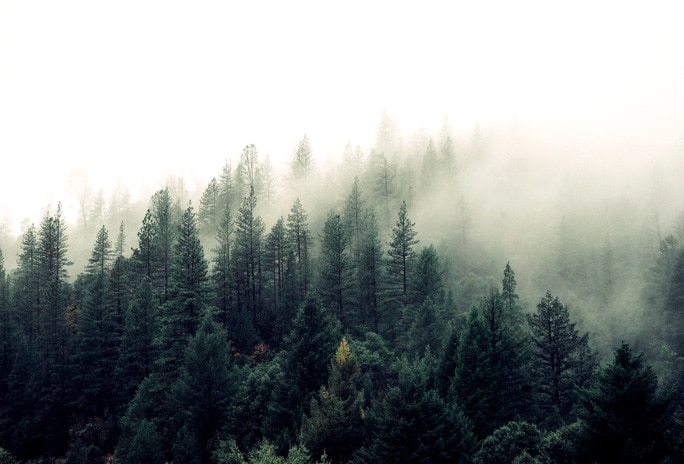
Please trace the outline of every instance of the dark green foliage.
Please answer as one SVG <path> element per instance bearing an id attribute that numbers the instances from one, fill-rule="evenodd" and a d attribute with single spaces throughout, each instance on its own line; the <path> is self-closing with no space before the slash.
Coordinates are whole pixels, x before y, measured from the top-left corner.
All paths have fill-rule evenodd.
<path id="1" fill-rule="evenodd" d="M 251 318 L 251 324 L 256 329 L 258 321 L 257 319 L 263 303 L 262 298 L 262 244 L 265 225 L 261 217 L 256 214 L 257 199 L 252 188 L 248 197 L 245 197 L 239 210 L 235 225 L 234 260 L 234 270 L 236 282 L 236 301 L 238 309 L 246 312 Z"/>
<path id="2" fill-rule="evenodd" d="M 156 357 L 156 347 L 154 343 L 160 327 L 158 302 L 154 295 L 150 279 L 146 276 L 141 279 L 133 299 L 125 314 L 125 323 L 120 348 L 120 353 L 115 372 L 117 381 L 117 395 L 122 405 L 126 404 L 133 396 L 140 382 L 151 373 Z"/>
<path id="3" fill-rule="evenodd" d="M 364 397 L 363 392 L 359 390 L 359 384 L 360 366 L 349 348 L 347 340 L 343 338 L 334 358 L 330 364 L 330 374 L 327 386 L 321 387 L 318 396 L 312 399 L 309 413 L 304 416 L 301 432 L 303 442 L 314 456 L 320 456 L 324 451 L 334 464 L 346 462 L 361 445 L 363 437 L 363 423 L 365 419 L 365 413 L 363 409 Z"/>
<path id="4" fill-rule="evenodd" d="M 528 316 L 528 323 L 530 327 L 534 344 L 532 374 L 536 382 L 539 406 L 551 423 L 562 421 L 569 415 L 576 400 L 575 388 L 586 381 L 587 374 L 595 371 L 595 361 L 593 356 L 588 356 L 588 335 L 580 336 L 575 328 L 575 324 L 570 322 L 569 311 L 558 299 L 548 292 L 537 306 L 537 312 Z"/>
<path id="5" fill-rule="evenodd" d="M 111 266 L 111 262 L 113 255 L 112 244 L 109 238 L 107 229 L 103 225 L 98 232 L 95 244 L 91 256 L 88 261 L 86 272 L 91 275 L 104 274 L 108 274 Z"/>
<path id="6" fill-rule="evenodd" d="M 206 233 L 209 234 L 216 230 L 220 220 L 221 216 L 220 188 L 217 180 L 214 176 L 208 184 L 201 197 L 199 205 L 198 220 L 201 230 Z"/>
<path id="7" fill-rule="evenodd" d="M 225 423 L 230 399 L 236 390 L 233 379 L 230 347 L 225 337 L 225 333 L 210 317 L 206 316 L 195 336 L 191 338 L 185 353 L 184 363 L 181 368 L 180 376 L 171 389 L 171 406 L 179 423 L 183 424 L 177 435 L 177 440 L 181 439 L 185 442 L 195 439 L 199 450 L 200 462 L 209 462 L 207 447 L 208 442 Z M 178 459 L 174 450 L 174 456 Z"/>
<path id="8" fill-rule="evenodd" d="M 391 240 L 389 244 L 387 268 L 391 291 L 395 301 L 399 302 L 405 306 L 408 302 L 409 290 L 413 268 L 416 257 L 414 246 L 419 242 L 415 237 L 417 233 L 414 230 L 415 223 L 411 222 L 408 216 L 406 203 L 404 200 L 401 205 L 396 223 L 392 230 Z"/>
<path id="9" fill-rule="evenodd" d="M 429 300 L 435 303 L 441 303 L 444 298 L 442 280 L 442 276 L 443 272 L 440 266 L 439 259 L 436 250 L 432 244 L 430 246 L 423 248 L 417 257 L 413 273 L 410 284 L 410 302 L 414 305 L 420 305 Z"/>
<path id="10" fill-rule="evenodd" d="M 496 249 L 482 246 L 495 232 L 486 227 L 488 207 L 473 189 L 479 178 L 462 179 L 478 160 L 466 158 L 456 178 L 455 154 L 464 144 L 443 129 L 438 146 L 422 134 L 403 140 L 387 117 L 366 164 L 360 149 L 346 148 L 342 169 L 314 182 L 311 152 L 306 136 L 298 148 L 297 184 L 283 189 L 284 194 L 302 192 L 311 203 L 311 222 L 298 198 L 285 218 L 276 209 L 288 196 L 274 197 L 275 177 L 268 158 L 261 164 L 254 145 L 246 146 L 234 173 L 229 162 L 201 194 L 198 216 L 179 205 L 189 197 L 178 178 L 133 211 L 105 205 L 102 193 L 80 205 L 89 230 L 76 229 L 80 274 L 69 280 L 66 227 L 61 208 L 45 214 L 39 227 L 27 226 L 18 247 L 16 269 L 7 272 L 0 252 L 0 462 L 108 462 L 127 463 L 310 463 L 320 456 L 320 462 L 510 462 L 514 463 L 681 462 L 684 454 L 681 372 L 684 334 L 684 254 L 680 245 L 682 229 L 658 242 L 641 301 L 635 283 L 644 246 L 626 235 L 607 204 L 610 246 L 602 249 L 562 227 L 563 259 L 550 259 L 543 241 L 533 248 L 517 248 L 518 237 L 509 233 L 511 214 L 498 219 L 506 234 Z M 646 315 L 628 329 L 645 356 L 634 356 L 626 343 L 616 351 L 615 360 L 596 375 L 598 355 L 570 320 L 569 309 L 548 293 L 526 319 L 526 301 L 539 285 L 557 285 L 596 334 L 591 341 L 606 352 L 621 323 Z M 521 259 L 533 288 L 518 289 L 513 269 L 507 263 L 499 291 L 493 288 L 492 266 L 501 248 Z M 127 258 L 122 214 L 144 213 L 131 258 Z M 425 219 L 424 236 L 435 244 L 417 250 L 417 232 L 408 212 Z M 14 246 L 0 223 L 0 239 L 12 255 Z M 550 263 L 536 269 L 530 250 Z M 121 223 L 114 246 L 106 230 Z M 514 157 L 502 172 L 518 173 Z M 205 246 L 212 247 L 212 262 L 204 260 Z M 554 220 L 540 215 L 535 228 Z M 655 372 L 669 393 L 659 392 Z M 619 314 L 614 311 L 620 302 L 628 303 Z M 568 281 L 549 281 L 560 274 Z"/>
<path id="11" fill-rule="evenodd" d="M 353 316 L 350 312 L 349 296 L 352 282 L 351 277 L 350 259 L 347 253 L 348 240 L 347 231 L 339 214 L 330 211 L 325 222 L 321 239 L 320 268 L 321 275 L 320 292 L 322 301 L 326 307 L 334 313 L 342 324 L 342 331 L 348 331 Z"/>
<path id="12" fill-rule="evenodd" d="M 202 247 L 199 241 L 194 214 L 190 206 L 184 213 L 177 233 L 178 239 L 174 248 L 174 261 L 169 286 L 169 300 L 162 306 L 161 317 L 161 345 L 160 356 L 157 360 L 157 366 L 160 371 L 167 374 L 175 371 L 178 363 L 182 360 L 184 351 L 188 338 L 194 334 L 205 311 L 206 300 L 208 296 L 207 280 L 208 266 L 204 256 Z"/>
<path id="13" fill-rule="evenodd" d="M 272 410 L 269 419 L 272 433 L 293 437 L 298 429 L 303 412 L 313 396 L 326 381 L 328 373 L 327 368 L 340 338 L 339 322 L 327 311 L 322 307 L 320 301 L 316 296 L 308 295 L 298 310 L 291 331 L 285 338 L 283 345 L 288 347 L 283 356 L 283 376 L 275 392 L 275 401 L 271 404 Z"/>
<path id="14" fill-rule="evenodd" d="M 359 246 L 359 252 L 357 264 L 358 300 L 360 311 L 360 318 L 359 325 L 367 330 L 371 330 L 376 333 L 380 332 L 381 324 L 384 320 L 384 288 L 383 284 L 384 278 L 383 255 L 382 245 L 380 240 L 378 227 L 374 211 L 370 208 L 365 210 L 362 221 L 363 226 Z"/>
<path id="15" fill-rule="evenodd" d="M 123 439 L 122 444 L 117 450 L 115 456 L 116 463 L 138 463 L 163 464 L 165 461 L 160 435 L 155 424 L 147 419 L 143 419 L 139 423 L 132 437 L 128 440 Z"/>
<path id="16" fill-rule="evenodd" d="M 114 382 L 114 371 L 117 361 L 119 339 L 116 324 L 115 314 L 111 305 L 106 279 L 103 273 L 97 273 L 90 285 L 84 305 L 78 317 L 78 330 L 75 342 L 73 386 L 79 393 L 76 398 L 80 410 L 90 415 L 100 416 L 113 406 Z"/>
<path id="17" fill-rule="evenodd" d="M 543 435 L 536 425 L 524 422 L 511 422 L 498 428 L 482 442 L 474 458 L 475 464 L 507 464 L 515 462 L 535 462 L 524 459 L 538 457 L 541 453 Z"/>
<path id="18" fill-rule="evenodd" d="M 233 261 L 231 255 L 231 251 L 233 247 L 232 239 L 233 227 L 230 207 L 225 207 L 220 220 L 216 234 L 216 247 L 212 250 L 214 253 L 214 257 L 212 261 L 211 278 L 212 287 L 214 290 L 214 296 L 213 300 L 216 307 L 218 320 L 223 324 L 226 329 L 234 326 L 235 315 L 234 308 L 234 276 L 232 267 Z"/>
<path id="19" fill-rule="evenodd" d="M 632 463 L 659 462 L 665 456 L 664 437 L 664 429 L 666 425 L 666 398 L 659 394 L 657 377 L 650 366 L 645 365 L 641 355 L 635 355 L 629 344 L 624 342 L 615 352 L 614 361 L 601 370 L 596 386 L 583 390 L 580 397 L 583 408 L 581 415 L 585 425 L 581 448 L 585 457 L 582 461 L 604 463 L 613 462 Z"/>
<path id="20" fill-rule="evenodd" d="M 507 314 L 501 294 L 493 288 L 478 308 L 472 308 L 458 343 L 458 353 L 451 393 L 463 407 L 466 414 L 473 420 L 475 433 L 481 440 L 498 427 L 525 414 L 531 403 L 531 390 L 527 378 L 527 361 L 529 357 L 529 351 L 519 322 L 514 319 L 513 315 Z"/>
<path id="21" fill-rule="evenodd" d="M 447 463 L 467 462 L 474 448 L 475 442 L 468 419 L 452 405 L 448 405 L 439 395 L 433 385 L 433 361 L 429 352 L 426 357 L 412 362 L 403 359 L 399 361 L 397 384 L 389 389 L 382 401 L 376 404 L 368 415 L 368 443 L 359 452 L 356 460 L 360 462 Z"/>
<path id="22" fill-rule="evenodd" d="M 308 217 L 299 198 L 297 198 L 294 203 L 287 217 L 287 236 L 293 255 L 293 271 L 291 275 L 296 287 L 292 289 L 294 306 L 298 307 L 309 290 L 309 286 L 311 282 L 311 271 L 309 259 L 309 253 L 311 245 L 311 234 L 308 227 Z"/>

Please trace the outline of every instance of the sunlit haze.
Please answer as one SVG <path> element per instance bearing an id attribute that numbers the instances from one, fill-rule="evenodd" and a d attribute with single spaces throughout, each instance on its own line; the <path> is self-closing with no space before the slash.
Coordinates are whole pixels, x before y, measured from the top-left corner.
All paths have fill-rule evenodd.
<path id="1" fill-rule="evenodd" d="M 189 185 L 202 184 L 218 173 L 226 159 L 236 160 L 245 144 L 255 144 L 260 153 L 283 165 L 306 132 L 319 164 L 340 156 L 347 142 L 371 150 L 381 114 L 386 111 L 408 136 L 421 129 L 437 134 L 446 117 L 455 133 L 469 133 L 477 123 L 484 132 L 514 125 L 527 140 L 540 138 L 545 156 L 597 156 L 592 147 L 614 147 L 605 153 L 611 160 L 625 156 L 633 163 L 660 155 L 671 156 L 681 147 L 684 116 L 684 5 L 680 2 L 502 2 L 329 2 L 24 1 L 0 1 L 0 153 L 2 157 L 0 208 L 14 229 L 24 217 L 36 221 L 45 208 L 62 200 L 70 217 L 76 202 L 68 184 L 70 172 L 86 168 L 95 187 L 109 188 L 117 182 L 129 186 L 133 195 L 147 195 L 168 174 L 183 176 Z"/>

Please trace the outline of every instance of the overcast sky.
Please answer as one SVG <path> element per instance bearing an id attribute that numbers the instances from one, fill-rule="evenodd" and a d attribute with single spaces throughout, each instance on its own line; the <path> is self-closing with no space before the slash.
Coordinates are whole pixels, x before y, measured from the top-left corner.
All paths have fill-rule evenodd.
<path id="1" fill-rule="evenodd" d="M 0 0 L 0 208 L 14 220 L 39 214 L 49 201 L 69 203 L 67 173 L 78 168 L 88 168 L 95 183 L 110 184 L 119 176 L 134 187 L 147 178 L 153 183 L 166 172 L 199 179 L 216 175 L 227 158 L 237 159 L 243 146 L 254 143 L 261 155 L 287 160 L 305 132 L 317 157 L 339 156 L 347 142 L 369 149 L 383 109 L 408 133 L 422 127 L 437 132 L 446 114 L 453 127 L 467 126 L 503 118 L 576 125 L 591 131 L 681 138 L 684 107 L 684 2 L 574 1 L 335 2 L 305 1 L 63 1 Z"/>

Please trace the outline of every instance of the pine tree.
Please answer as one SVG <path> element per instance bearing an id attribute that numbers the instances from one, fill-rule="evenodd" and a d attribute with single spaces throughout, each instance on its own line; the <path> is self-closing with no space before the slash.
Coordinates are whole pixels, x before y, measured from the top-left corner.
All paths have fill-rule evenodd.
<path id="1" fill-rule="evenodd" d="M 224 331 L 207 315 L 203 319 L 199 329 L 186 348 L 180 376 L 171 389 L 171 402 L 174 407 L 179 422 L 193 432 L 199 444 L 201 462 L 210 462 L 207 442 L 225 425 L 229 402 L 236 389 L 233 380 L 231 351 Z"/>
<path id="2" fill-rule="evenodd" d="M 136 273 L 141 276 L 144 276 L 150 279 L 154 279 L 155 260 L 157 243 L 152 211 L 148 209 L 143 219 L 141 227 L 138 232 L 138 248 L 133 250 L 132 259 Z"/>
<path id="3" fill-rule="evenodd" d="M 415 262 L 415 269 L 410 282 L 409 295 L 409 301 L 413 304 L 418 306 L 429 300 L 435 303 L 441 303 L 444 298 L 443 292 L 442 277 L 443 272 L 441 268 L 436 249 L 431 245 L 422 249 Z"/>
<path id="4" fill-rule="evenodd" d="M 174 259 L 170 281 L 170 298 L 162 308 L 162 324 L 161 335 L 163 349 L 161 357 L 157 360 L 159 367 L 162 372 L 173 369 L 182 356 L 189 337 L 194 334 L 204 313 L 208 289 L 207 284 L 208 265 L 204 257 L 203 250 L 199 240 L 195 215 L 190 205 L 184 213 L 177 233 L 178 239 L 175 246 Z"/>
<path id="5" fill-rule="evenodd" d="M 306 184 L 313 174 L 314 161 L 311 149 L 307 135 L 305 134 L 303 139 L 300 142 L 295 153 L 292 165 L 292 174 L 295 181 L 302 181 Z"/>
<path id="6" fill-rule="evenodd" d="M 95 244 L 91 256 L 88 261 L 88 265 L 86 271 L 89 275 L 108 274 L 111 268 L 111 262 L 113 254 L 112 245 L 108 235 L 108 231 L 104 225 L 98 232 Z"/>
<path id="7" fill-rule="evenodd" d="M 361 446 L 363 435 L 363 423 L 365 414 L 363 410 L 364 394 L 358 387 L 360 367 L 349 348 L 347 340 L 343 338 L 330 365 L 330 374 L 327 386 L 322 386 L 317 397 L 311 401 L 310 413 L 305 415 L 302 424 L 302 439 L 305 445 L 316 457 L 325 452 L 333 463 L 347 462 L 353 453 Z"/>
<path id="8" fill-rule="evenodd" d="M 21 250 L 18 258 L 16 275 L 14 283 L 13 303 L 16 307 L 20 322 L 24 333 L 27 338 L 29 346 L 33 349 L 37 337 L 39 320 L 42 288 L 38 246 L 38 239 L 35 226 L 32 224 L 23 235 L 21 243 Z"/>
<path id="9" fill-rule="evenodd" d="M 574 324 L 570 322 L 568 308 L 548 292 L 537 306 L 537 312 L 528 316 L 528 321 L 532 334 L 532 340 L 534 344 L 533 359 L 533 376 L 536 380 L 540 406 L 546 415 L 549 421 L 561 422 L 567 418 L 576 399 L 574 387 L 578 370 L 578 355 L 581 345 L 588 345 L 588 334 L 580 336 Z M 593 370 L 595 366 L 583 366 L 583 370 Z M 589 357 L 588 362 L 593 362 Z"/>
<path id="10" fill-rule="evenodd" d="M 126 404 L 133 396 L 137 387 L 143 379 L 152 373 L 155 360 L 157 356 L 155 343 L 160 326 L 160 314 L 158 302 L 154 295 L 150 279 L 144 276 L 138 284 L 133 298 L 125 313 L 125 323 L 119 349 L 119 355 L 115 371 L 115 377 L 117 381 L 117 397 L 120 404 Z"/>
<path id="11" fill-rule="evenodd" d="M 40 305 L 39 344 L 46 382 L 51 383 L 56 380 L 54 376 L 62 372 L 65 364 L 67 352 L 67 328 L 65 315 L 67 278 L 67 266 L 72 264 L 67 258 L 66 253 L 68 246 L 66 231 L 66 225 L 62 217 L 61 203 L 53 215 L 47 214 L 41 223 L 38 238 L 38 250 L 41 288 Z"/>
<path id="12" fill-rule="evenodd" d="M 252 188 L 249 196 L 244 199 L 236 220 L 235 229 L 235 253 L 234 251 L 237 297 L 237 303 L 239 310 L 243 311 L 250 316 L 252 326 L 256 329 L 258 322 L 258 315 L 262 306 L 262 246 L 264 230 L 263 220 L 255 212 L 257 200 Z"/>
<path id="13" fill-rule="evenodd" d="M 265 242 L 265 254 L 267 262 L 266 268 L 266 274 L 270 276 L 271 290 L 271 304 L 272 318 L 275 323 L 275 331 L 282 335 L 285 327 L 290 321 L 293 314 L 288 314 L 287 310 L 283 315 L 284 301 L 284 292 L 286 265 L 285 258 L 286 260 L 288 246 L 285 227 L 283 218 L 281 217 L 276 222 L 267 236 Z"/>
<path id="14" fill-rule="evenodd" d="M 173 263 L 173 248 L 175 243 L 177 226 L 176 217 L 176 212 L 171 200 L 169 189 L 166 188 L 157 192 L 152 196 L 151 203 L 151 211 L 152 227 L 154 231 L 152 235 L 153 242 L 152 263 L 152 279 L 158 289 L 160 296 L 160 300 L 163 304 L 169 297 L 171 279 L 171 271 Z"/>
<path id="15" fill-rule="evenodd" d="M 351 282 L 349 278 L 350 270 L 349 258 L 346 253 L 348 241 L 347 234 L 339 214 L 330 211 L 325 222 L 321 239 L 321 253 L 320 257 L 321 277 L 320 291 L 324 304 L 335 314 L 342 324 L 343 331 L 348 331 L 352 317 L 348 312 L 348 296 Z"/>
<path id="16" fill-rule="evenodd" d="M 414 238 L 417 234 L 413 229 L 415 223 L 411 222 L 408 216 L 406 203 L 404 200 L 400 207 L 396 224 L 392 229 L 391 241 L 389 244 L 387 268 L 388 268 L 388 276 L 391 282 L 391 289 L 394 299 L 404 306 L 408 305 L 409 287 L 409 283 L 411 279 L 411 275 L 416 257 L 416 253 L 413 247 L 420 242 Z"/>
<path id="17" fill-rule="evenodd" d="M 325 310 L 316 296 L 309 294 L 298 308 L 291 330 L 282 342 L 286 350 L 282 362 L 282 380 L 276 383 L 273 399 L 269 404 L 269 414 L 264 427 L 272 434 L 292 440 L 299 429 L 299 425 L 305 408 L 316 393 L 325 382 L 327 377 L 327 368 L 340 338 L 339 322 Z"/>
<path id="18" fill-rule="evenodd" d="M 79 410 L 88 415 L 101 416 L 113 405 L 114 371 L 118 355 L 117 350 L 119 343 L 118 333 L 115 327 L 115 315 L 110 303 L 107 280 L 104 274 L 99 273 L 95 275 L 90 284 L 84 306 L 80 312 L 74 360 L 76 371 L 73 378 L 74 386 L 78 393 L 77 398 Z"/>
<path id="19" fill-rule="evenodd" d="M 479 308 L 472 307 L 458 344 L 458 359 L 456 364 L 452 386 L 452 394 L 473 422 L 475 434 L 482 440 L 495 429 L 514 419 L 522 416 L 528 409 L 531 403 L 530 390 L 527 380 L 527 361 L 529 354 L 520 321 L 517 321 L 506 312 L 501 293 L 497 290 L 491 289 L 489 294 L 481 303 Z"/>
<path id="20" fill-rule="evenodd" d="M 256 197 L 260 197 L 263 191 L 263 184 L 258 155 L 256 148 L 252 143 L 243 149 L 236 171 L 236 193 L 242 197 L 246 197 L 252 195 Z"/>
<path id="21" fill-rule="evenodd" d="M 198 220 L 201 230 L 205 233 L 209 234 L 215 230 L 220 219 L 220 188 L 217 180 L 214 176 L 209 182 L 201 197 L 199 205 Z"/>
<path id="22" fill-rule="evenodd" d="M 295 300 L 297 305 L 303 300 L 309 289 L 311 278 L 311 272 L 309 260 L 309 250 L 311 246 L 311 236 L 308 226 L 308 217 L 298 197 L 294 203 L 287 218 L 287 226 L 286 228 L 288 241 L 293 250 L 294 258 L 294 272 L 297 283 L 298 289 Z"/>
<path id="23" fill-rule="evenodd" d="M 344 221 L 344 226 L 347 231 L 349 244 L 350 254 L 353 259 L 354 263 L 358 262 L 360 251 L 360 245 L 363 226 L 364 202 L 358 177 L 355 177 L 350 194 L 346 197 L 343 215 Z"/>
<path id="24" fill-rule="evenodd" d="M 217 310 L 218 319 L 227 330 L 231 321 L 233 306 L 233 276 L 231 250 L 233 246 L 232 241 L 233 223 L 232 225 L 231 211 L 229 207 L 225 207 L 216 235 L 216 247 L 212 250 L 214 254 L 211 272 L 211 280 L 215 295 L 213 300 Z"/>
<path id="25" fill-rule="evenodd" d="M 404 358 L 399 360 L 397 368 L 398 379 L 396 385 L 390 388 L 382 400 L 368 414 L 369 441 L 356 457 L 359 462 L 446 463 L 467 462 L 474 448 L 475 443 L 470 424 L 465 415 L 453 406 L 446 404 L 434 388 L 433 361 L 432 355 L 428 353 L 425 357 L 410 361 Z"/>
<path id="26" fill-rule="evenodd" d="M 601 370 L 597 382 L 594 387 L 581 390 L 580 400 L 583 407 L 581 417 L 585 426 L 579 449 L 583 450 L 584 458 L 580 462 L 589 462 L 654 463 L 661 462 L 665 454 L 664 439 L 664 431 L 666 423 L 667 397 L 659 394 L 657 377 L 650 366 L 644 364 L 643 354 L 635 355 L 629 344 L 622 342 L 621 346 L 616 350 L 613 362 Z"/>
<path id="27" fill-rule="evenodd" d="M 384 290 L 383 283 L 384 279 L 383 268 L 383 252 L 376 218 L 372 209 L 368 208 L 364 211 L 362 232 L 359 245 L 359 257 L 357 265 L 357 278 L 359 289 L 359 305 L 362 311 L 363 327 L 368 328 L 374 332 L 379 334 L 383 310 L 383 294 Z"/>

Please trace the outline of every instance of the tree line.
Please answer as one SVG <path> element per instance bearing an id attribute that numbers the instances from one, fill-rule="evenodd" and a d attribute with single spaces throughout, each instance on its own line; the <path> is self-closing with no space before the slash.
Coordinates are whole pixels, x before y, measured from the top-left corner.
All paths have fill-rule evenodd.
<path id="1" fill-rule="evenodd" d="M 345 151 L 347 194 L 313 224 L 300 197 L 268 229 L 258 206 L 275 194 L 268 161 L 260 164 L 254 145 L 245 147 L 235 172 L 228 163 L 202 193 L 197 213 L 165 187 L 152 195 L 129 254 L 124 223 L 113 238 L 105 225 L 97 231 L 85 270 L 71 279 L 68 233 L 61 206 L 45 214 L 38 227 L 31 225 L 22 236 L 16 269 L 8 273 L 0 261 L 0 459 L 34 462 L 60 457 L 65 462 L 177 463 L 434 462 L 679 462 L 684 456 L 684 438 L 680 366 L 675 362 L 665 383 L 627 340 L 615 345 L 611 358 L 601 359 L 588 332 L 580 331 L 569 306 L 547 291 L 532 308 L 521 304 L 514 269 L 508 262 L 498 279 L 464 307 L 445 280 L 445 255 L 423 241 L 412 218 L 411 191 L 398 192 L 387 157 L 375 153 L 374 184 L 357 175 L 358 153 Z M 683 351 L 681 314 L 684 252 L 671 235 L 662 241 L 644 297 L 665 322 L 648 331 L 679 357 Z M 423 192 L 453 170 L 453 154 L 447 138 L 439 155 L 432 141 L 427 146 L 420 176 Z M 306 136 L 295 151 L 291 181 L 306 186 L 313 173 L 311 150 Z"/>

